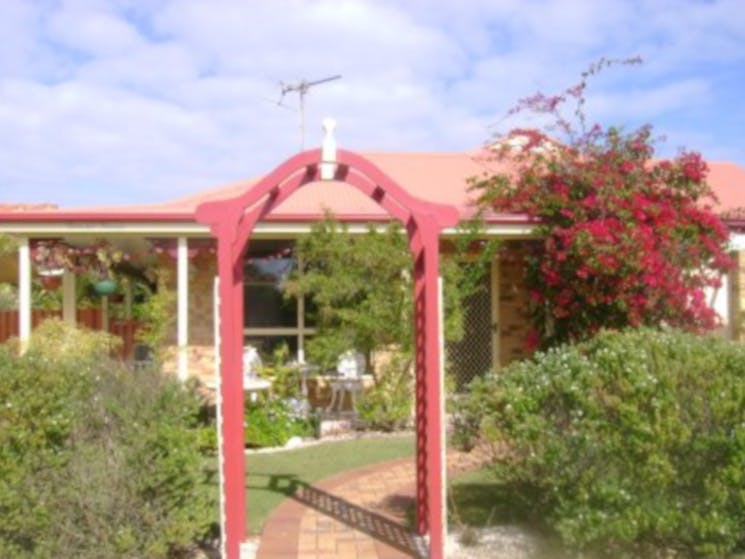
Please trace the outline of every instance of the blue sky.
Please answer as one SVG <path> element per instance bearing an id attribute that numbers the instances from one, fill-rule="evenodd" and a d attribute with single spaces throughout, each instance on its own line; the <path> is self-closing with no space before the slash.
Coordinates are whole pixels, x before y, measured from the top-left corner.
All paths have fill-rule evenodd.
<path id="1" fill-rule="evenodd" d="M 745 7 L 742 0 L 660 0 L 638 1 L 582 0 L 255 0 L 1 0 L 0 11 L 0 200 L 81 205 L 161 201 L 266 172 L 299 149 L 297 95 L 288 95 L 279 107 L 280 84 L 341 74 L 343 79 L 313 88 L 306 97 L 306 146 L 320 142 L 320 121 L 327 115 L 337 119 L 338 144 L 354 150 L 473 150 L 496 130 L 538 121 L 503 117 L 518 99 L 539 91 L 554 93 L 576 82 L 581 71 L 597 58 L 642 55 L 644 65 L 609 69 L 590 83 L 587 106 L 589 121 L 633 127 L 649 122 L 667 140 L 658 147 L 661 155 L 674 155 L 680 147 L 699 150 L 709 159 L 734 161 L 745 166 Z"/>

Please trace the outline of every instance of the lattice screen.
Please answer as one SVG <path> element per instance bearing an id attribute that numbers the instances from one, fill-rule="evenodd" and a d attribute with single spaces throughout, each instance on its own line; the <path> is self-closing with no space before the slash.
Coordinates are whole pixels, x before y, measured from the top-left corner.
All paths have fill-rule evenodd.
<path id="1" fill-rule="evenodd" d="M 465 333 L 462 341 L 448 343 L 446 347 L 447 369 L 455 378 L 456 392 L 464 391 L 468 383 L 475 377 L 483 374 L 492 369 L 492 350 L 493 346 L 492 327 L 492 301 L 491 277 L 488 273 L 485 278 L 483 288 L 466 300 L 465 305 L 464 327 Z"/>

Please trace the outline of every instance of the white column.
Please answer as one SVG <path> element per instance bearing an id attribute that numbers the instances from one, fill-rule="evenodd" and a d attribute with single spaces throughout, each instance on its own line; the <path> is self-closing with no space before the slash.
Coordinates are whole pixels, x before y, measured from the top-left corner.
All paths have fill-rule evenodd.
<path id="1" fill-rule="evenodd" d="M 31 269 L 30 246 L 28 237 L 20 240 L 18 251 L 18 284 L 19 326 L 19 338 L 21 346 L 21 351 L 25 351 L 28 345 L 31 333 Z"/>
<path id="2" fill-rule="evenodd" d="M 297 300 L 297 314 L 298 336 L 298 349 L 296 358 L 298 363 L 305 364 L 305 295 L 300 295 Z M 297 268 L 301 275 L 303 272 L 303 263 L 301 255 L 297 255 Z"/>
<path id="3" fill-rule="evenodd" d="M 726 339 L 732 339 L 732 331 L 733 321 L 736 315 L 733 315 L 731 311 L 730 296 L 729 273 L 719 274 L 721 284 L 719 288 L 708 287 L 704 290 L 706 299 L 709 307 L 715 311 L 721 320 L 721 326 L 714 331 Z"/>
<path id="4" fill-rule="evenodd" d="M 63 296 L 63 321 L 68 324 L 75 325 L 76 323 L 76 278 L 75 273 L 69 270 L 65 270 L 62 280 Z"/>
<path id="5" fill-rule="evenodd" d="M 178 378 L 184 382 L 188 377 L 188 299 L 189 295 L 188 280 L 188 242 L 186 237 L 179 237 L 177 248 L 177 335 L 178 357 Z"/>
<path id="6" fill-rule="evenodd" d="M 298 363 L 305 364 L 305 323 L 304 319 L 305 309 L 305 296 L 301 295 L 297 300 L 298 304 L 297 306 L 298 312 L 298 327 L 299 331 L 298 338 L 298 349 L 296 358 Z"/>

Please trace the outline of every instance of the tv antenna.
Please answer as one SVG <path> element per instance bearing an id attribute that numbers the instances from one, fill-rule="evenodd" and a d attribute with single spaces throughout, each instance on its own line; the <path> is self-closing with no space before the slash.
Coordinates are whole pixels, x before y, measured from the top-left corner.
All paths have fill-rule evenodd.
<path id="1" fill-rule="evenodd" d="M 304 97 L 309 91 L 311 87 L 332 81 L 340 79 L 342 75 L 335 75 L 313 81 L 309 81 L 304 79 L 298 82 L 287 84 L 280 82 L 281 92 L 277 105 L 285 107 L 282 103 L 283 99 L 288 93 L 297 92 L 299 97 L 300 135 L 300 144 L 301 150 L 304 150 L 305 122 Z"/>

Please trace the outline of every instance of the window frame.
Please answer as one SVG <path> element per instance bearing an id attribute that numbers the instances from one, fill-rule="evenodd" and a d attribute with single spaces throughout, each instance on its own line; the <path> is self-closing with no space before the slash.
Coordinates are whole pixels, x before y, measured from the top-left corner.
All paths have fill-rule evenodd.
<path id="1" fill-rule="evenodd" d="M 296 360 L 301 363 L 305 363 L 305 346 L 306 338 L 315 334 L 317 330 L 315 327 L 306 326 L 305 307 L 305 296 L 297 297 L 295 326 L 257 327 L 250 327 L 246 326 L 247 315 L 244 310 L 243 325 L 243 333 L 244 341 L 246 338 L 281 337 L 295 337 L 297 340 L 297 351 Z M 296 267 L 301 274 L 303 269 L 302 260 L 299 255 L 295 255 Z M 249 243 L 249 250 L 245 258 L 246 262 L 251 257 L 250 252 L 251 248 Z M 295 246 L 297 243 L 297 238 L 287 239 Z M 249 281 L 244 277 L 243 285 L 245 290 Z"/>

